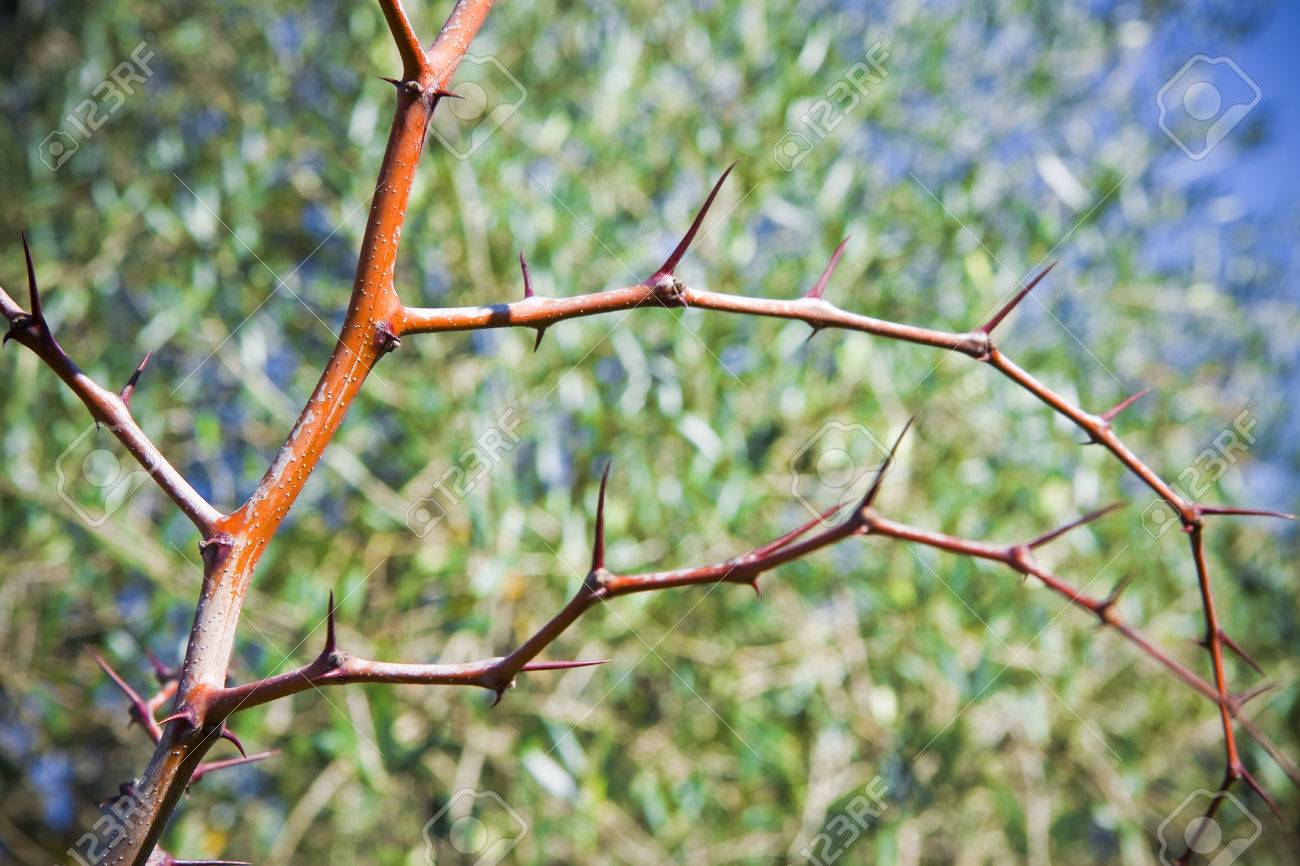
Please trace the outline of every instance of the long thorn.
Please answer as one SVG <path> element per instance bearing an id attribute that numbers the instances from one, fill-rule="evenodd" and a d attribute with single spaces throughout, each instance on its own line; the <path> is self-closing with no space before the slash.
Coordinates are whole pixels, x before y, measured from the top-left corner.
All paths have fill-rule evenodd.
<path id="1" fill-rule="evenodd" d="M 1078 527 L 1094 521 L 1128 504 L 1122 501 L 1116 501 L 1104 507 L 1088 513 L 1062 526 L 1041 535 L 1025 544 L 1027 548 L 1034 549 L 1050 542 Z"/>
<path id="2" fill-rule="evenodd" d="M 984 324 L 980 326 L 978 330 L 989 335 L 1001 322 L 1036 286 L 1058 263 L 1052 262 L 1026 285 L 1007 303 L 1000 309 Z"/>
<path id="3" fill-rule="evenodd" d="M 652 282 L 659 277 L 672 274 L 688 250 L 696 235 L 706 215 L 723 183 L 739 161 L 730 164 L 715 184 L 703 205 L 700 209 L 687 232 L 665 262 L 656 270 L 650 281 Z"/>
<path id="4" fill-rule="evenodd" d="M 1223 629 L 1219 629 L 1219 637 L 1223 644 L 1227 647 L 1244 662 L 1259 674 L 1264 675 L 1262 667 L 1231 637 Z"/>
<path id="5" fill-rule="evenodd" d="M 805 297 L 821 299 L 827 285 L 850 238 L 846 235 L 837 246 L 824 270 L 816 283 L 807 293 Z"/>
<path id="6" fill-rule="evenodd" d="M 873 505 L 878 495 L 886 475 L 892 464 L 899 446 L 916 419 L 914 414 L 908 420 L 896 439 L 878 470 L 870 487 L 858 506 L 857 513 Z"/>
<path id="7" fill-rule="evenodd" d="M 129 407 L 130 400 L 136 388 L 142 374 L 151 357 L 152 350 L 149 350 L 118 394 L 123 403 Z"/>
<path id="8" fill-rule="evenodd" d="M 544 671 L 570 669 L 607 664 L 609 659 L 594 660 L 552 661 L 534 661 L 526 664 L 519 670 L 524 671 Z"/>
<path id="9" fill-rule="evenodd" d="M 152 716 L 147 703 L 101 656 L 88 646 L 87 651 L 96 663 L 125 695 L 130 705 L 129 718 L 131 723 L 138 723 L 152 736 L 155 730 L 150 727 Z"/>
<path id="10" fill-rule="evenodd" d="M 844 508 L 844 503 L 840 503 L 829 508 L 805 523 L 791 530 L 774 540 L 753 550 L 750 555 L 757 558 L 763 558 L 787 546 L 797 540 L 818 524 L 826 522 Z"/>
<path id="11" fill-rule="evenodd" d="M 602 476 L 599 491 L 595 527 L 591 572 L 595 573 L 603 569 L 605 565 L 605 518 L 604 513 L 607 482 L 612 463 L 612 459 L 606 463 Z"/>
<path id="12" fill-rule="evenodd" d="M 1286 822 L 1278 806 L 1274 800 L 1243 766 L 1240 771 L 1242 778 L 1251 789 L 1255 793 L 1262 799 L 1263 799 L 1280 823 L 1285 826 Z"/>
<path id="13" fill-rule="evenodd" d="M 1108 424 L 1123 411 L 1146 395 L 1150 393 L 1151 388 L 1144 388 L 1132 395 L 1124 399 L 1099 415 L 1104 421 Z"/>
<path id="14" fill-rule="evenodd" d="M 191 777 L 190 784 L 196 783 L 202 778 L 209 773 L 229 768 L 255 763 L 280 754 L 280 749 L 273 749 L 264 752 L 246 756 L 235 757 L 200 763 Z"/>
<path id="15" fill-rule="evenodd" d="M 546 327 L 539 327 L 537 331 L 533 348 L 533 352 L 536 353 L 546 332 Z"/>
<path id="16" fill-rule="evenodd" d="M 19 230 L 23 246 L 28 280 L 31 314 L 33 318 L 44 330 L 48 331 L 45 322 L 34 265 L 25 231 Z"/>
<path id="17" fill-rule="evenodd" d="M 1295 515 L 1286 512 L 1264 509 L 1246 508 L 1229 506 L 1201 505 L 1197 504 L 1197 509 L 1204 515 L 1241 516 L 1255 516 L 1272 517 L 1292 521 L 1296 519 Z"/>

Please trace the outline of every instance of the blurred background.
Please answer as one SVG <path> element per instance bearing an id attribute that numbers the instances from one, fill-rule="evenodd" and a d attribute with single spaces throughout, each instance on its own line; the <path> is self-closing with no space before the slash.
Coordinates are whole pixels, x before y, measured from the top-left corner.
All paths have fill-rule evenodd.
<path id="1" fill-rule="evenodd" d="M 520 297 L 517 251 L 526 249 L 538 293 L 563 296 L 630 284 L 664 259 L 726 164 L 741 159 L 679 274 L 695 287 L 783 299 L 806 291 L 843 235 L 852 235 L 827 297 L 847 310 L 953 330 L 972 326 L 1048 260 L 1059 267 L 1000 330 L 1002 348 L 1053 387 L 1096 412 L 1145 387 L 1155 389 L 1117 422 L 1131 447 L 1196 499 L 1297 511 L 1297 268 L 1300 12 L 1290 4 L 1115 2 L 503 3 L 493 12 L 456 79 L 467 99 L 440 107 L 405 225 L 397 289 L 410 305 L 475 305 Z M 523 677 L 498 708 L 471 690 L 361 685 L 301 695 L 239 716 L 235 728 L 249 748 L 281 755 L 197 783 L 164 836 L 173 853 L 274 863 L 1163 863 L 1222 774 L 1221 732 L 1213 707 L 1057 596 L 1002 569 L 884 540 L 854 540 L 765 577 L 763 599 L 735 585 L 628 597 L 589 614 L 547 656 L 612 659 L 605 667 Z M 1129 576 L 1122 613 L 1202 675 L 1202 616 L 1186 541 L 1146 490 L 1041 404 L 965 357 L 787 322 L 649 309 L 553 326 L 535 355 L 530 330 L 413 337 L 380 365 L 259 568 L 231 671 L 238 681 L 282 671 L 316 654 L 328 590 L 339 594 L 342 646 L 375 659 L 462 661 L 505 652 L 562 605 L 586 570 L 599 471 L 610 458 L 610 567 L 623 572 L 727 559 L 853 492 L 910 415 L 920 415 L 881 505 L 895 519 L 994 542 L 1020 541 L 1119 497 L 1131 506 L 1043 551 L 1045 564 L 1098 596 Z M 28 231 L 55 333 L 100 384 L 120 387 L 147 350 L 154 356 L 131 405 L 166 455 L 223 511 L 248 496 L 314 385 L 341 321 L 392 105 L 397 58 L 376 3 L 79 3 L 3 3 L 0 284 L 25 303 L 19 227 Z M 146 650 L 179 662 L 200 578 L 194 530 L 33 354 L 13 345 L 0 354 L 0 654 L 0 861 L 64 864 L 103 800 L 145 766 L 151 748 L 84 649 L 97 647 L 139 691 L 152 691 Z M 1300 756 L 1296 534 L 1290 525 L 1222 519 L 1207 533 L 1223 622 L 1268 673 L 1230 661 L 1235 687 L 1280 683 L 1250 713 L 1289 756 Z M 1221 811 L 1216 862 L 1295 863 L 1300 840 L 1242 788 Z M 1246 763 L 1294 819 L 1300 797 L 1279 766 L 1243 737 Z M 417 31 L 432 39 L 450 4 L 412 2 Z"/>

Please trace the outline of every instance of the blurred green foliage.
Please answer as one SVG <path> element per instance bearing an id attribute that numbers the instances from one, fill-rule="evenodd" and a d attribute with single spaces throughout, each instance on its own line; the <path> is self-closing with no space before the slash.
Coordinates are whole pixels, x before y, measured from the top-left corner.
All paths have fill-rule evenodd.
<path id="1" fill-rule="evenodd" d="M 413 305 L 481 304 L 518 297 L 517 250 L 526 249 L 538 293 L 561 296 L 626 284 L 665 257 L 723 165 L 742 159 L 680 274 L 693 286 L 777 298 L 806 290 L 841 235 L 854 236 L 827 295 L 846 310 L 951 329 L 974 324 L 1048 255 L 1063 264 L 1003 328 L 1002 345 L 1038 377 L 1098 411 L 1144 385 L 1157 391 L 1123 416 L 1123 436 L 1173 477 L 1245 409 L 1267 448 L 1289 413 L 1275 387 L 1297 325 L 1294 307 L 1253 290 L 1271 278 L 1263 256 L 1244 272 L 1222 266 L 1255 240 L 1248 226 L 1196 234 L 1194 256 L 1166 256 L 1203 202 L 1165 170 L 1177 151 L 1152 125 L 1151 46 L 1181 14 L 1224 32 L 1251 25 L 1251 13 L 1164 4 L 717 3 L 502 4 L 490 17 L 463 77 L 505 90 L 496 62 L 527 89 L 525 102 L 465 161 L 431 139 L 405 226 L 397 289 Z M 1220 732 L 1211 707 L 1057 597 L 1002 570 L 889 542 L 856 540 L 765 578 L 763 601 L 735 586 L 627 598 L 591 614 L 547 655 L 612 659 L 602 668 L 526 676 L 495 710 L 481 694 L 447 689 L 352 687 L 302 695 L 238 717 L 243 742 L 283 755 L 197 784 L 165 836 L 169 851 L 271 862 L 422 864 L 425 826 L 462 788 L 496 792 L 529 826 L 508 863 L 804 863 L 799 850 L 879 773 L 889 806 L 841 862 L 1157 863 L 1156 828 L 1182 800 L 1221 773 Z M 651 309 L 555 326 L 534 356 L 531 331 L 416 337 L 382 363 L 259 569 L 231 675 L 240 680 L 283 670 L 315 653 L 328 589 L 339 593 L 342 644 L 372 658 L 466 660 L 505 651 L 562 604 L 585 570 L 599 467 L 610 457 L 610 566 L 627 571 L 726 558 L 805 519 L 791 491 L 791 461 L 827 421 L 863 425 L 883 440 L 920 413 L 882 504 L 897 519 L 982 539 L 1020 540 L 1120 496 L 1132 508 L 1045 551 L 1047 564 L 1094 594 L 1133 574 L 1123 613 L 1201 672 L 1201 614 L 1185 540 L 1143 530 L 1148 495 L 1068 425 L 988 370 L 936 351 L 778 321 Z M 97 382 L 123 383 L 146 349 L 156 352 L 132 404 L 147 431 L 219 507 L 232 508 L 253 488 L 313 385 L 340 323 L 390 111 L 396 58 L 376 5 L 328 0 L 182 6 L 129 1 L 107 5 L 19 4 L 4 26 L 21 37 L 5 62 L 0 281 L 16 296 L 23 282 L 16 228 L 28 229 L 56 334 Z M 104 799 L 145 764 L 149 748 L 82 647 L 99 646 L 140 689 L 147 687 L 146 647 L 175 662 L 184 646 L 199 578 L 193 529 L 147 484 L 99 523 L 103 500 L 87 481 L 86 448 L 117 449 L 33 355 L 11 345 L 0 357 L 0 518 L 5 546 L 0 587 L 0 782 L 5 790 L 0 850 L 18 862 L 59 862 Z M 1209 535 L 1224 622 L 1284 687 L 1255 710 L 1262 728 L 1298 755 L 1294 535 L 1226 521 Z M 521 443 L 423 536 L 408 526 L 408 508 L 515 402 Z M 772 149 L 879 39 L 888 76 L 789 172 Z M 152 74 L 55 172 L 40 144 L 143 41 Z M 1213 498 L 1296 509 L 1293 462 L 1282 501 L 1260 503 L 1246 460 L 1217 481 Z M 1250 863 L 1294 863 L 1297 839 L 1243 794 L 1264 829 Z M 1293 817 L 1300 798 L 1253 743 L 1248 762 Z M 411 6 L 418 30 L 432 37 L 447 3 Z M 1234 660 L 1236 683 L 1257 680 Z"/>

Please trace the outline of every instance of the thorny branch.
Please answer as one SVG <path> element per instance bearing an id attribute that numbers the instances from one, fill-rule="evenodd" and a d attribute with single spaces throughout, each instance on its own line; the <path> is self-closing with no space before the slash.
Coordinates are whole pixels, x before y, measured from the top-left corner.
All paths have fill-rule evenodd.
<path id="1" fill-rule="evenodd" d="M 994 562 L 1037 580 L 1120 635 L 1220 709 L 1226 764 L 1221 793 L 1240 779 L 1273 806 L 1240 758 L 1233 722 L 1252 736 L 1299 785 L 1300 772 L 1241 711 L 1268 684 L 1237 694 L 1230 692 L 1223 659 L 1225 647 L 1257 670 L 1259 665 L 1220 627 L 1205 550 L 1205 517 L 1224 515 L 1292 516 L 1275 512 L 1189 502 L 1124 444 L 1111 425 L 1145 390 L 1096 415 L 1073 404 L 1002 354 L 991 334 L 1052 268 L 1044 269 L 978 328 L 960 333 L 896 323 L 842 310 L 823 297 L 848 239 L 842 241 L 812 289 L 796 300 L 763 299 L 693 289 L 674 275 L 733 165 L 723 173 L 674 251 L 645 281 L 623 288 L 564 298 L 536 296 L 522 250 L 523 299 L 510 304 L 438 309 L 404 306 L 393 285 L 394 264 L 412 183 L 432 113 L 450 90 L 451 79 L 492 5 L 492 0 L 458 0 L 435 41 L 425 50 L 399 0 L 378 0 L 402 61 L 401 79 L 385 79 L 396 87 L 396 109 L 359 257 L 356 277 L 340 337 L 315 390 L 274 463 L 244 505 L 226 515 L 209 503 L 168 463 L 131 415 L 130 401 L 150 356 L 145 357 L 119 393 L 108 391 L 88 378 L 61 347 L 47 322 L 26 236 L 23 240 L 30 312 L 0 288 L 0 310 L 10 324 L 3 342 L 12 339 L 34 352 L 84 402 L 94 419 L 112 432 L 200 532 L 205 574 L 185 659 L 177 671 L 152 660 L 160 689 L 145 700 L 96 653 L 91 656 L 128 699 L 130 723 L 139 724 L 156 747 L 145 773 L 122 788 L 144 804 L 108 852 L 113 862 L 169 863 L 226 861 L 179 861 L 155 844 L 186 786 L 213 771 L 266 759 L 275 751 L 248 755 L 226 721 L 237 712 L 312 688 L 358 682 L 469 685 L 492 690 L 498 701 L 519 673 L 574 668 L 600 661 L 537 661 L 537 657 L 586 611 L 619 595 L 728 581 L 757 587 L 760 575 L 853 536 L 882 537 Z M 374 365 L 407 335 L 506 327 L 536 329 L 535 351 L 547 327 L 564 320 L 645 306 L 697 308 L 803 321 L 815 331 L 836 328 L 957 352 L 994 369 L 1080 428 L 1176 511 L 1190 542 L 1205 621 L 1204 645 L 1211 659 L 1211 681 L 1194 673 L 1122 619 L 1116 609 L 1124 581 L 1103 598 L 1092 597 L 1037 564 L 1033 551 L 1117 508 L 1102 508 L 1025 543 L 1003 546 L 955 537 L 893 521 L 874 507 L 894 452 L 886 459 L 864 499 L 837 523 L 828 524 L 840 508 L 723 563 L 623 576 L 606 569 L 604 507 L 609 467 L 601 481 L 591 568 L 572 599 L 521 645 L 505 656 L 462 664 L 415 664 L 364 660 L 337 647 L 334 602 L 330 595 L 325 646 L 311 662 L 290 672 L 241 685 L 225 685 L 239 614 L 257 563 Z M 203 755 L 218 738 L 230 739 L 242 757 L 204 762 Z M 172 713 L 158 720 L 155 713 L 172 700 Z"/>

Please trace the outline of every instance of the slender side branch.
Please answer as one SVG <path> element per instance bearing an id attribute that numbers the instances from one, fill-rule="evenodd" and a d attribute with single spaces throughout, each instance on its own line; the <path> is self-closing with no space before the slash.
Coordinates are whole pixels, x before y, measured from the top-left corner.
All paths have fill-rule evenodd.
<path id="1" fill-rule="evenodd" d="M 13 340 L 28 348 L 53 370 L 84 404 L 97 424 L 106 426 L 205 537 L 222 514 L 203 498 L 166 459 L 133 418 L 128 403 L 143 364 L 136 371 L 121 394 L 104 389 L 86 375 L 63 349 L 53 334 L 44 315 L 35 270 L 25 235 L 22 239 L 27 269 L 31 313 L 25 312 L 4 289 L 0 287 L 0 310 L 10 325 L 2 341 Z"/>

